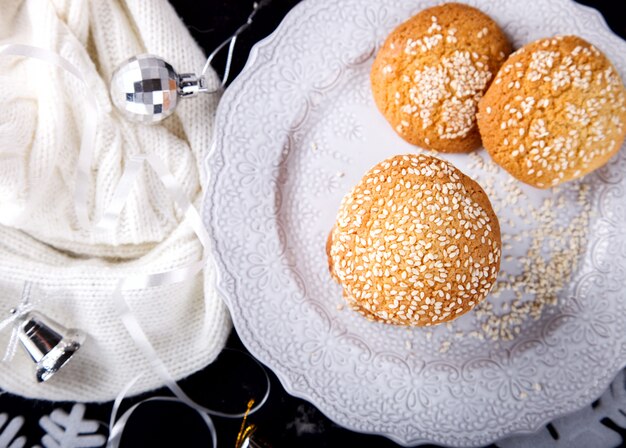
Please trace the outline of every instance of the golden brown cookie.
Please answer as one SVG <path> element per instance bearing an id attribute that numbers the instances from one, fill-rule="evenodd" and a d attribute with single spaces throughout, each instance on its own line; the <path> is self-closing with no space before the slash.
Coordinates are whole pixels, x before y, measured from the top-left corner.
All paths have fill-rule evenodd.
<path id="1" fill-rule="evenodd" d="M 620 149 L 626 134 L 626 92 L 619 75 L 609 60 L 591 44 L 576 36 L 562 36 L 538 40 L 523 47 L 512 55 L 501 68 L 495 80 L 479 104 L 478 123 L 484 145 L 494 161 L 519 180 L 540 188 L 546 188 L 583 176 L 605 164 Z"/>
<path id="2" fill-rule="evenodd" d="M 496 23 L 480 11 L 464 4 L 449 3 L 424 10 L 399 26 L 391 33 L 377 55 L 371 70 L 371 82 L 374 99 L 379 109 L 396 132 L 408 142 L 426 148 L 444 152 L 468 152 L 480 146 L 480 136 L 475 124 L 475 117 L 477 105 L 499 68 L 511 51 L 510 44 Z"/>
<path id="3" fill-rule="evenodd" d="M 353 308 L 370 318 L 397 325 L 427 326 L 452 320 L 468 311 L 485 298 L 494 284 L 499 270 L 501 247 L 499 223 L 488 198 L 480 186 L 446 161 L 423 155 L 399 155 L 386 160 L 373 167 L 343 200 L 327 244 L 331 273 L 344 289 L 344 297 Z"/>

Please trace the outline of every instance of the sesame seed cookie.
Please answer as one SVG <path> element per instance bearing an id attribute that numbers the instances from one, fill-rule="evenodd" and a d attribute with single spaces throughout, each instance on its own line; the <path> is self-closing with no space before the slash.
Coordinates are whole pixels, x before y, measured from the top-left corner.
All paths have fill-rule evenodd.
<path id="1" fill-rule="evenodd" d="M 335 224 L 326 244 L 331 274 L 343 287 L 345 299 L 351 307 L 370 319 L 398 325 L 428 326 L 452 320 L 468 311 L 485 298 L 494 284 L 499 270 L 501 249 L 501 240 L 499 224 L 488 197 L 479 185 L 446 161 L 423 155 L 398 155 L 375 165 L 342 201 Z"/>
<path id="2" fill-rule="evenodd" d="M 479 104 L 478 123 L 485 147 L 495 162 L 516 178 L 535 187 L 546 188 L 580 177 L 604 165 L 620 148 L 626 134 L 626 91 L 617 71 L 606 57 L 591 44 L 577 36 L 560 36 L 536 41 L 523 47 L 512 55 L 501 68 L 493 83 Z"/>
<path id="3" fill-rule="evenodd" d="M 493 77 L 512 49 L 506 37 L 493 20 L 475 8 L 457 3 L 449 3 L 424 10 L 399 26 L 391 33 L 377 55 L 372 67 L 370 76 L 374 99 L 378 108 L 397 133 L 408 142 L 429 149 L 444 152 L 468 152 L 480 146 L 480 136 L 475 124 L 475 116 L 478 102 L 488 87 Z"/>

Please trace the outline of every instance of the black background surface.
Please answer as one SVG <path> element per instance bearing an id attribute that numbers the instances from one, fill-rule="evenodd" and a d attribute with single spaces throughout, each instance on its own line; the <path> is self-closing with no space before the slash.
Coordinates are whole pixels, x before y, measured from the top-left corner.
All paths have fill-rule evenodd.
<path id="1" fill-rule="evenodd" d="M 317 447 L 372 446 L 384 448 L 399 446 L 385 438 L 351 432 L 332 423 L 308 402 L 292 397 L 286 393 L 275 376 L 266 368 L 271 380 L 271 394 L 265 406 L 248 420 L 258 426 L 257 441 L 273 447 Z M 187 393 L 201 404 L 228 412 L 243 410 L 250 397 L 258 399 L 264 388 L 262 375 L 252 362 L 239 352 L 226 351 L 211 365 L 180 383 Z M 179 403 L 145 403 L 130 419 L 122 439 L 121 447 L 179 446 L 184 447 L 209 447 L 211 443 L 208 432 L 198 415 Z M 252 9 L 253 0 L 172 0 L 173 5 L 196 39 L 208 54 L 244 22 Z M 243 68 L 251 47 L 274 30 L 288 11 L 297 4 L 298 0 L 270 0 L 264 2 L 253 23 L 239 38 L 233 60 L 231 79 Z M 69 412 L 73 403 L 56 403 L 28 400 L 5 393 L 0 398 L 0 413 L 6 412 L 11 416 L 22 415 L 27 419 L 22 433 L 28 436 L 27 447 L 40 443 L 42 432 L 38 425 L 39 417 L 60 407 Z M 585 0 L 579 2 L 599 9 L 614 32 L 626 39 L 626 1 L 595 1 Z M 215 417 L 219 446 L 233 447 L 242 420 Z M 112 403 L 87 405 L 86 418 L 103 421 L 101 433 L 105 435 Z M 152 396 L 171 396 L 166 388 L 124 401 L 123 410 L 142 399 Z M 234 329 L 227 344 L 230 349 L 246 352 Z M 226 51 L 222 51 L 213 64 L 219 75 L 223 72 Z"/>

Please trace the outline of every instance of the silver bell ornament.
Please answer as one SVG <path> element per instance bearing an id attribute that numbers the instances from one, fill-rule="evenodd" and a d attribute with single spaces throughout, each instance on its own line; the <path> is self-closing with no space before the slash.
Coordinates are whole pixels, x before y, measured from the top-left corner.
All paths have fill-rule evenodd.
<path id="1" fill-rule="evenodd" d="M 113 72 L 110 88 L 110 95 L 115 106 L 130 120 L 145 123 L 157 123 L 173 113 L 180 99 L 194 96 L 200 92 L 208 92 L 204 78 L 189 73 L 185 74 L 178 74 L 170 64 L 159 57 L 149 54 L 142 54 L 129 59 Z"/>
<path id="2" fill-rule="evenodd" d="M 43 382 L 49 379 L 67 363 L 80 348 L 86 339 L 85 333 L 79 330 L 67 328 L 35 311 L 30 311 L 21 318 L 17 325 L 18 337 L 22 345 L 36 364 L 36 377 L 38 382 Z"/>

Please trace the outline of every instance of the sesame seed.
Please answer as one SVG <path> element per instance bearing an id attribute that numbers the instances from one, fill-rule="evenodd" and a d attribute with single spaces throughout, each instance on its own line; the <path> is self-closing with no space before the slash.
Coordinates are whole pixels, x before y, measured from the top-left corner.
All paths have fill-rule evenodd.
<path id="1" fill-rule="evenodd" d="M 440 64 L 415 71 L 412 75 L 408 98 L 409 102 L 401 107 L 403 111 L 412 115 L 424 130 L 434 126 L 433 117 L 439 110 L 441 115 L 439 120 L 440 124 L 436 125 L 436 131 L 441 139 L 454 139 L 464 137 L 474 128 L 476 107 L 492 75 L 478 60 L 480 55 L 466 51 L 455 51 L 451 56 L 442 58 Z M 427 52 L 438 45 L 441 40 L 441 35 L 436 34 L 407 42 L 406 52 L 416 52 L 415 47 L 423 46 Z"/>
<path id="2" fill-rule="evenodd" d="M 623 118 L 626 111 L 626 92 L 614 67 L 608 64 L 606 70 L 593 72 L 591 60 L 601 55 L 592 45 L 578 44 L 572 49 L 557 46 L 558 42 L 568 38 L 543 39 L 530 53 L 526 61 L 515 60 L 502 68 L 502 73 L 523 73 L 523 78 L 514 79 L 513 74 L 506 76 L 507 89 L 521 90 L 521 83 L 536 84 L 536 89 L 542 89 L 541 85 L 555 93 L 551 96 L 544 94 L 542 99 L 524 95 L 517 92 L 505 92 L 504 111 L 497 125 L 501 131 L 503 146 L 512 145 L 511 152 L 519 164 L 528 167 L 524 172 L 527 181 L 539 187 L 554 186 L 581 175 L 597 167 L 598 160 L 615 151 L 615 135 L 623 135 Z M 543 111 L 549 107 L 556 112 L 556 117 L 547 122 Z M 564 89 L 570 89 L 573 96 L 560 94 Z M 593 84 L 599 96 L 589 90 Z"/>
<path id="3" fill-rule="evenodd" d="M 332 235 L 329 255 L 332 262 L 333 274 L 341 281 L 349 303 L 358 303 L 360 312 L 370 318 L 400 325 L 409 325 L 419 322 L 423 325 L 445 322 L 472 307 L 485 297 L 495 282 L 496 271 L 493 266 L 499 259 L 499 251 L 495 245 L 491 254 L 474 259 L 475 244 L 491 244 L 491 218 L 469 193 L 467 186 L 453 166 L 444 161 L 420 154 L 395 157 L 382 162 L 370 170 L 350 193 L 343 200 Z M 463 273 L 456 281 L 451 274 L 452 270 Z"/>

